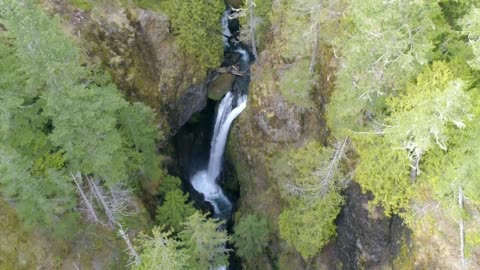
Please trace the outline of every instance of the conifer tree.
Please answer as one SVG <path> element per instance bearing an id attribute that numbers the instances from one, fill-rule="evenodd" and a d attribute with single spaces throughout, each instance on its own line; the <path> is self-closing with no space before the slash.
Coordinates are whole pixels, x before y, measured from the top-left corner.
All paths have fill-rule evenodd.
<path id="1" fill-rule="evenodd" d="M 192 204 L 188 202 L 188 195 L 183 194 L 182 190 L 178 189 L 177 190 L 171 191 L 166 194 L 165 200 L 161 206 L 157 208 L 156 215 L 156 219 L 159 224 L 171 229 L 175 232 L 179 232 L 183 226 L 183 223 L 196 211 Z"/>
<path id="2" fill-rule="evenodd" d="M 226 247 L 226 244 L 229 239 L 226 231 L 221 229 L 224 223 L 214 219 L 207 219 L 206 215 L 196 212 L 191 216 L 190 216 L 184 224 L 184 229 L 180 232 L 179 236 L 185 249 L 186 254 L 189 256 L 188 263 L 191 270 L 202 270 L 220 266 L 227 264 L 229 251 Z"/>
<path id="3" fill-rule="evenodd" d="M 259 218 L 256 214 L 252 214 L 240 219 L 239 223 L 235 225 L 234 232 L 232 239 L 237 249 L 236 255 L 237 254 L 247 260 L 250 260 L 261 254 L 266 246 L 268 245 L 269 231 L 267 221 L 263 218 Z"/>

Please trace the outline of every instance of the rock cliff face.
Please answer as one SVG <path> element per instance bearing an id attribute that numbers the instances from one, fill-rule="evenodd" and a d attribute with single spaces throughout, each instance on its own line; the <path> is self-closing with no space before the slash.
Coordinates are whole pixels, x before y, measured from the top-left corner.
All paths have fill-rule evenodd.
<path id="1" fill-rule="evenodd" d="M 300 146 L 305 142 L 313 139 L 325 142 L 327 133 L 322 118 L 322 108 L 319 101 L 317 107 L 311 110 L 305 110 L 290 103 L 282 96 L 278 87 L 278 73 L 283 62 L 273 56 L 271 51 L 265 50 L 261 56 L 261 65 L 252 66 L 252 80 L 250 86 L 249 101 L 246 109 L 241 115 L 231 130 L 227 152 L 229 160 L 234 164 L 240 186 L 240 200 L 236 216 L 254 212 L 267 217 L 274 232 L 274 236 L 267 250 L 269 255 L 258 260 L 256 265 L 250 265 L 248 269 L 275 269 L 273 261 L 287 257 L 292 263 L 288 266 L 292 269 L 304 269 L 305 266 L 298 255 L 287 249 L 278 238 L 277 220 L 281 209 L 280 195 L 270 170 L 270 159 L 275 153 L 284 149 L 289 146 Z M 317 89 L 313 95 L 320 96 L 321 89 Z"/>
<path id="2" fill-rule="evenodd" d="M 279 91 L 278 78 L 284 64 L 280 57 L 275 56 L 275 48 L 272 43 L 261 54 L 260 65 L 253 65 L 248 107 L 241 115 L 232 129 L 230 136 L 227 154 L 229 159 L 235 166 L 240 187 L 240 199 L 236 217 L 249 213 L 258 213 L 268 218 L 274 235 L 265 256 L 256 261 L 254 265 L 249 265 L 247 269 L 311 269 L 330 269 L 334 268 L 347 269 L 381 269 L 390 268 L 395 257 L 399 250 L 404 231 L 401 220 L 397 217 L 388 219 L 384 216 L 382 209 L 377 209 L 371 214 L 367 208 L 370 197 L 362 193 L 358 185 L 352 181 L 344 193 L 346 202 L 337 220 L 337 237 L 315 258 L 308 262 L 303 261 L 299 255 L 278 238 L 277 220 L 282 207 L 277 185 L 271 173 L 270 160 L 274 154 L 290 147 L 298 147 L 310 140 L 317 140 L 329 144 L 328 132 L 323 117 L 323 107 L 332 88 L 336 62 L 328 48 L 323 47 L 319 49 L 318 58 L 320 76 L 311 95 L 316 107 L 310 110 L 302 109 L 287 101 Z"/>
<path id="3" fill-rule="evenodd" d="M 157 113 L 159 126 L 166 135 L 173 134 L 196 112 L 201 110 L 205 107 L 207 98 L 204 83 L 208 71 L 201 68 L 195 60 L 181 51 L 177 45 L 171 31 L 168 17 L 162 14 L 126 6 L 116 1 L 109 1 L 108 5 L 100 5 L 90 12 L 82 11 L 61 0 L 49 0 L 46 4 L 53 13 L 60 14 L 64 22 L 65 28 L 78 38 L 80 42 L 84 44 L 90 57 L 87 62 L 99 64 L 109 71 L 114 81 L 125 94 L 132 100 L 142 101 L 154 109 Z"/>

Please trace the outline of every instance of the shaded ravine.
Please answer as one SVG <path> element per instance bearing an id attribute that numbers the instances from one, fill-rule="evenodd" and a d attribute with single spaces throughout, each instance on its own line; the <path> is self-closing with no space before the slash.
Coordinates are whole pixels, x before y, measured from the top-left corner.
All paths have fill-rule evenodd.
<path id="1" fill-rule="evenodd" d="M 184 181 L 185 187 L 189 192 L 197 207 L 212 212 L 211 216 L 225 221 L 230 224 L 235 201 L 238 195 L 232 194 L 232 190 L 223 190 L 221 186 L 222 182 L 228 181 L 225 176 L 230 173 L 224 169 L 224 154 L 231 125 L 247 106 L 247 95 L 250 78 L 249 72 L 252 61 L 250 50 L 237 39 L 238 31 L 237 27 L 238 21 L 228 19 L 232 9 L 228 8 L 223 14 L 221 21 L 223 33 L 224 57 L 222 68 L 228 69 L 233 67 L 238 72 L 230 86 L 223 89 L 226 93 L 219 103 L 209 100 L 206 108 L 192 117 L 174 138 L 174 144 L 178 157 L 179 166 L 177 173 Z M 238 258 L 230 257 L 230 265 L 220 267 L 215 269 L 236 269 L 235 262 Z M 212 79 L 207 82 L 207 86 L 213 83 L 220 73 L 214 71 L 208 77 Z M 227 225 L 225 229 L 231 227 Z"/>
<path id="2" fill-rule="evenodd" d="M 223 157 L 224 152 L 229 130 L 234 119 L 245 109 L 247 100 L 246 95 L 239 96 L 236 100 L 237 105 L 234 109 L 233 102 L 235 97 L 232 92 L 228 92 L 220 103 L 215 123 L 211 144 L 210 154 L 208 166 L 206 170 L 205 169 L 198 172 L 190 179 L 190 181 L 195 190 L 204 195 L 205 200 L 212 204 L 214 211 L 214 218 L 227 219 L 231 216 L 232 207 L 231 203 L 227 197 L 224 194 L 221 188 L 217 183 L 217 179 L 222 169 Z"/>

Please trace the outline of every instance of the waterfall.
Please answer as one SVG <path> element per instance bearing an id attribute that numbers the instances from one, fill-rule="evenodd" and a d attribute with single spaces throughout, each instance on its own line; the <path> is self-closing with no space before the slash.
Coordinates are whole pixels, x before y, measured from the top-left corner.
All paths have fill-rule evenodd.
<path id="1" fill-rule="evenodd" d="M 230 127 L 235 118 L 246 108 L 247 99 L 245 95 L 238 97 L 236 101 L 237 106 L 233 108 L 234 95 L 229 91 L 222 100 L 219 106 L 216 118 L 211 144 L 209 161 L 207 169 L 199 171 L 191 178 L 191 182 L 195 190 L 204 195 L 206 200 L 212 204 L 214 209 L 214 217 L 223 218 L 228 218 L 231 212 L 232 205 L 219 186 L 216 181 L 221 171 L 224 151 Z"/>
<path id="2" fill-rule="evenodd" d="M 229 18 L 230 10 L 226 9 L 228 10 L 225 10 L 221 19 L 222 31 L 223 36 L 222 38 L 223 44 L 225 48 L 229 48 L 230 46 L 229 39 L 232 35 L 232 34 L 229 28 Z"/>

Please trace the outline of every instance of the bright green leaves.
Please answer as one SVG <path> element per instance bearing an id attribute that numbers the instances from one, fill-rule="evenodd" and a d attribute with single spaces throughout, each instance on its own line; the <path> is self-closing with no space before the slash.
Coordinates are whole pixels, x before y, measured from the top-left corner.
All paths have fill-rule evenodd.
<path id="1" fill-rule="evenodd" d="M 480 8 L 476 7 L 471 9 L 471 11 L 459 22 L 462 27 L 463 33 L 468 37 L 469 43 L 473 50 L 474 58 L 468 61 L 472 68 L 476 69 L 480 69 Z"/>
<path id="2" fill-rule="evenodd" d="M 310 93 L 314 83 L 314 79 L 309 71 L 309 64 L 308 60 L 303 60 L 295 63 L 285 71 L 280 80 L 280 90 L 283 96 L 289 101 L 302 108 L 312 108 L 314 104 L 310 97 Z"/>
<path id="3" fill-rule="evenodd" d="M 180 248 L 181 242 L 171 237 L 171 233 L 167 232 L 163 232 L 157 227 L 152 230 L 153 236 L 142 235 L 139 237 L 141 256 L 140 254 L 141 262 L 139 265 L 132 267 L 136 270 L 181 270 L 189 268 L 187 262 L 188 257 L 184 250 Z"/>
<path id="4" fill-rule="evenodd" d="M 158 170 L 156 162 L 155 145 L 156 135 L 152 111 L 139 104 L 131 105 L 125 101 L 115 86 L 103 77 L 89 72 L 81 62 L 81 54 L 71 39 L 64 34 L 58 22 L 44 14 L 33 1 L 0 1 L 1 23 L 7 30 L 0 33 L 0 93 L 0 136 L 2 140 L 0 146 L 3 156 L 0 190 L 15 203 L 17 212 L 27 225 L 39 225 L 57 231 L 72 224 L 77 200 L 70 174 L 78 172 L 103 180 L 103 184 L 110 186 L 120 183 L 127 187 L 126 180 L 137 180 L 143 177 L 156 177 Z"/>
<path id="5" fill-rule="evenodd" d="M 281 238 L 296 248 L 305 259 L 309 259 L 321 250 L 335 234 L 335 226 L 334 221 L 340 211 L 343 200 L 340 191 L 346 181 L 347 176 L 344 175 L 343 168 L 340 164 L 346 149 L 347 139 L 342 143 L 337 145 L 335 149 L 325 148 L 319 143 L 311 142 L 300 148 L 282 153 L 272 164 L 272 172 L 274 177 L 278 182 L 282 198 L 286 205 L 282 210 L 278 223 Z"/>
<path id="6" fill-rule="evenodd" d="M 180 269 L 201 270 L 210 269 L 227 264 L 229 249 L 226 248 L 226 244 L 229 239 L 227 232 L 223 229 L 224 223 L 214 219 L 209 219 L 205 216 L 195 211 L 183 224 L 183 229 L 176 238 L 171 232 L 166 231 L 161 227 L 157 227 L 153 229 L 153 237 L 143 235 L 139 238 L 141 255 L 142 263 L 132 269 L 144 269 L 173 270 Z"/>
<path id="7" fill-rule="evenodd" d="M 408 150 L 410 156 L 412 161 L 416 159 L 435 145 L 447 151 L 447 142 L 446 130 L 449 123 L 459 128 L 465 127 L 471 105 L 468 97 L 465 91 L 465 84 L 461 79 L 456 79 L 446 63 L 442 62 L 434 62 L 431 68 L 428 67 L 418 76 L 416 85 L 411 85 L 406 89 L 405 93 L 398 98 L 392 98 L 388 103 L 391 109 L 391 115 L 387 119 L 389 126 L 384 129 L 386 133 L 385 137 L 392 141 L 398 146 Z"/>
<path id="8" fill-rule="evenodd" d="M 122 143 L 122 138 L 116 127 L 117 122 L 116 113 L 128 105 L 121 97 L 115 87 L 111 85 L 100 88 L 94 87 L 87 89 L 78 88 L 62 92 L 53 91 L 48 94 L 47 114 L 51 117 L 54 128 L 49 137 L 54 145 L 62 148 L 65 152 L 65 156 L 69 161 L 69 167 L 72 172 L 80 171 L 86 174 L 94 174 L 101 177 L 111 184 L 121 182 L 128 176 L 125 165 L 126 159 Z"/>
<path id="9" fill-rule="evenodd" d="M 388 100 L 390 116 L 386 118 L 387 124 L 384 128 L 382 136 L 374 135 L 356 135 L 355 146 L 360 159 L 356 169 L 356 179 L 365 190 L 370 190 L 376 196 L 372 203 L 384 206 L 385 214 L 398 213 L 408 208 L 409 201 L 412 197 L 412 183 L 420 172 L 419 166 L 423 155 L 436 146 L 444 151 L 448 149 L 448 128 L 464 128 L 467 124 L 471 105 L 468 96 L 465 92 L 465 84 L 462 80 L 457 79 L 446 62 L 434 62 L 431 67 L 426 67 L 424 71 L 418 76 L 416 84 L 409 85 L 403 95 Z"/>
<path id="10" fill-rule="evenodd" d="M 185 224 L 184 230 L 180 232 L 179 236 L 185 248 L 185 252 L 189 257 L 188 264 L 192 270 L 200 270 L 209 269 L 209 267 L 216 267 L 227 264 L 228 260 L 227 252 L 229 251 L 225 246 L 229 238 L 226 231 L 221 229 L 224 223 L 214 219 L 207 219 L 206 215 L 196 212 L 191 216 L 190 216 L 184 224 Z"/>
<path id="11" fill-rule="evenodd" d="M 279 224 L 280 237 L 296 248 L 305 260 L 306 260 L 317 254 L 336 234 L 336 227 L 334 222 L 340 210 L 343 203 L 343 198 L 338 192 L 330 192 L 320 199 L 311 204 L 307 204 L 300 199 L 296 200 L 290 202 L 292 206 L 282 211 L 279 218 Z"/>
<path id="12" fill-rule="evenodd" d="M 50 18 L 41 12 L 33 1 L 16 1 L 6 0 L 0 6 L 1 11 L 0 16 L 4 18 L 3 23 L 8 30 L 6 35 L 12 38 L 14 47 L 18 50 L 17 55 L 20 61 L 25 68 L 22 69 L 28 77 L 27 89 L 32 91 L 40 89 L 46 84 L 49 87 L 59 90 L 72 87 L 82 78 L 86 76 L 87 70 L 83 68 L 79 65 L 80 55 L 78 50 L 70 39 L 66 38 L 56 19 Z"/>
<path id="13" fill-rule="evenodd" d="M 359 160 L 355 170 L 355 179 L 362 187 L 364 191 L 371 191 L 375 198 L 370 202 L 374 205 L 381 205 L 384 209 L 386 215 L 397 214 L 407 209 L 412 195 L 412 189 L 409 177 L 410 171 L 410 163 L 407 152 L 390 143 L 383 137 L 372 135 L 363 136 L 359 135 L 353 139 L 356 152 L 359 156 Z"/>
<path id="14" fill-rule="evenodd" d="M 247 260 L 251 260 L 262 253 L 265 248 L 268 244 L 269 235 L 270 233 L 266 219 L 260 218 L 256 215 L 252 214 L 242 218 L 240 220 L 235 226 L 234 231 L 234 235 L 231 237 L 234 243 L 237 250 L 236 254 Z"/>
<path id="15" fill-rule="evenodd" d="M 188 0 L 180 1 L 172 0 L 162 1 L 160 6 L 162 10 L 166 12 L 170 19 L 174 33 L 177 37 L 177 42 L 182 49 L 194 56 L 201 65 L 206 68 L 211 68 L 216 67 L 220 64 L 223 50 L 221 40 L 220 17 L 225 7 L 223 1 L 215 0 Z"/>
<path id="16" fill-rule="evenodd" d="M 310 142 L 300 148 L 281 153 L 273 162 L 272 167 L 272 172 L 275 179 L 277 179 L 282 197 L 288 200 L 291 197 L 299 196 L 308 200 L 314 200 L 322 196 L 330 190 L 338 190 L 340 183 L 344 180 L 345 176 L 339 163 L 339 159 L 334 160 L 334 156 L 336 152 L 341 150 L 339 149 L 324 148 L 320 143 L 314 142 Z"/>
<path id="17" fill-rule="evenodd" d="M 369 0 L 367 1 L 351 1 L 346 14 L 349 22 L 347 32 L 339 37 L 335 42 L 341 63 L 337 76 L 337 88 L 333 95 L 328 114 L 330 125 L 336 132 L 340 132 L 341 128 L 357 129 L 363 126 L 365 120 L 363 115 L 379 114 L 382 107 L 381 97 L 390 95 L 402 90 L 408 81 L 412 79 L 424 64 L 428 63 L 433 47 L 431 40 L 436 33 L 433 18 L 438 15 L 440 11 L 436 1 L 415 1 L 397 0 L 391 1 Z M 349 125 L 341 125 L 345 120 Z"/>
<path id="18" fill-rule="evenodd" d="M 177 189 L 166 193 L 165 200 L 161 206 L 157 208 L 156 215 L 156 219 L 159 224 L 164 226 L 170 229 L 175 232 L 179 232 L 181 230 L 183 222 L 195 212 L 195 208 L 193 207 L 192 203 L 188 203 L 188 195 L 184 194 L 181 189 Z"/>

